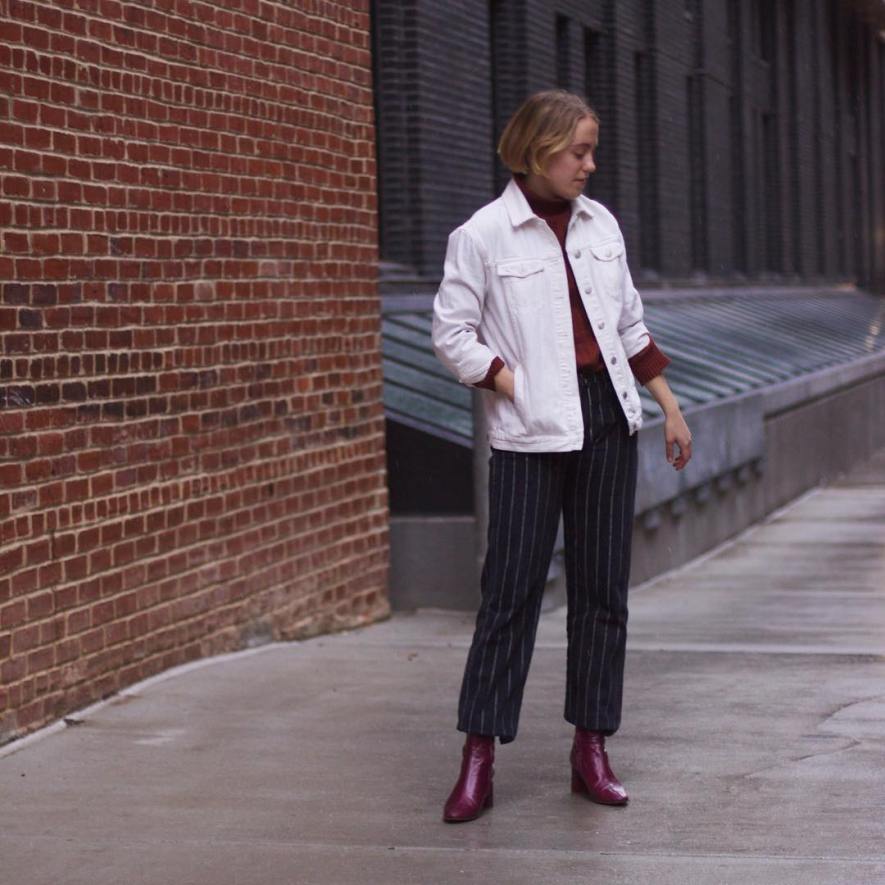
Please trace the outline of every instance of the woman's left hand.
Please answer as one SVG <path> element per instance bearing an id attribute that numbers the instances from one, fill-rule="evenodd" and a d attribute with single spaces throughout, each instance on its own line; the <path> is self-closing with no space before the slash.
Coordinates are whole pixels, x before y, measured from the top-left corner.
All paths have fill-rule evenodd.
<path id="1" fill-rule="evenodd" d="M 666 457 L 668 462 L 678 471 L 683 469 L 691 459 L 692 453 L 692 436 L 680 410 L 677 409 L 670 413 L 666 414 L 664 427 L 666 446 Z M 674 448 L 678 448 L 678 454 L 674 456 Z"/>

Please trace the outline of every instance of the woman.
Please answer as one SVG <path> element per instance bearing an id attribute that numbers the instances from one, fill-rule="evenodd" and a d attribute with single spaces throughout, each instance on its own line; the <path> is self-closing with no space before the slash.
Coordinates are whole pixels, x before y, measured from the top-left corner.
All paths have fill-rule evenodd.
<path id="1" fill-rule="evenodd" d="M 636 382 L 644 384 L 665 412 L 666 461 L 680 471 L 691 458 L 691 437 L 678 405 L 661 372 L 669 362 L 644 326 L 641 300 L 631 281 L 619 225 L 604 206 L 581 195 L 594 165 L 600 123 L 595 112 L 578 96 L 559 90 L 534 94 L 519 108 L 506 127 L 497 151 L 514 176 L 501 196 L 478 211 L 449 237 L 444 276 L 434 304 L 433 345 L 441 361 L 465 384 L 482 387 L 491 443 L 488 548 L 482 575 L 482 597 L 459 699 L 458 729 L 466 733 L 460 775 L 444 808 L 444 821 L 470 821 L 492 804 L 494 740 L 513 741 L 560 513 L 564 520 L 568 610 L 568 643 L 565 718 L 577 728 L 571 754 L 572 789 L 601 804 L 626 805 L 628 795 L 609 766 L 604 742 L 620 725 L 632 523 L 637 467 L 637 436 L 642 417 Z"/>

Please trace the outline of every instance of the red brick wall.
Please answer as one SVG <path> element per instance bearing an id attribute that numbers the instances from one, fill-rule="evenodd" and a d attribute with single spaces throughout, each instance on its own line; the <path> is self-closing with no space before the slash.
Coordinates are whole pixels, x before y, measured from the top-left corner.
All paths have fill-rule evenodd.
<path id="1" fill-rule="evenodd" d="M 0 743 L 171 665 L 271 638 L 291 638 L 366 622 L 386 614 L 387 516 L 384 476 L 368 3 L 156 0 L 0 0 L 0 335 Z"/>

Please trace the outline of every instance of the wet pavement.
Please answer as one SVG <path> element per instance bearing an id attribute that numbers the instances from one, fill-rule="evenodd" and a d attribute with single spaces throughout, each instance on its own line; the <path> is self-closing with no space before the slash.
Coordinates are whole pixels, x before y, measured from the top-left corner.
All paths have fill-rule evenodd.
<path id="1" fill-rule="evenodd" d="M 457 696 L 473 616 L 422 610 L 356 632 L 276 645 L 198 663 L 157 677 L 79 715 L 80 724 L 58 727 L 0 749 L 0 885 L 144 885 L 158 883 L 232 885 L 479 882 L 809 885 L 885 883 L 885 452 L 876 458 L 836 484 L 815 491 L 701 560 L 632 591 L 623 724 L 608 746 L 613 765 L 632 795 L 628 808 L 604 808 L 569 792 L 570 727 L 562 719 L 565 654 L 565 611 L 543 614 L 517 741 L 497 750 L 494 808 L 472 824 L 444 825 L 440 809 L 458 770 L 461 736 L 453 729 Z"/>

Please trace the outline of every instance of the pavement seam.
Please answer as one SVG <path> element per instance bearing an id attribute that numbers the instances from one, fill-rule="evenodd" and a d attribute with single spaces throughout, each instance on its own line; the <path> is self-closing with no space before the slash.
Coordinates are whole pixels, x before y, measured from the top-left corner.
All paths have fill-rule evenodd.
<path id="1" fill-rule="evenodd" d="M 691 860 L 725 859 L 738 861 L 791 863 L 812 861 L 829 863 L 869 865 L 885 863 L 885 855 L 851 856 L 812 854 L 756 854 L 750 855 L 736 852 L 670 851 L 620 851 L 609 849 L 488 847 L 453 845 L 383 845 L 290 840 L 246 839 L 211 839 L 187 838 L 165 839 L 106 839 L 94 838 L 76 839 L 79 844 L 99 846 L 151 846 L 161 844 L 214 846 L 219 845 L 231 846 L 246 845 L 263 848 L 293 848 L 358 852 L 364 851 L 385 853 L 390 851 L 420 853 L 485 853 L 524 856 L 553 854 L 558 857 L 579 856 Z M 51 834 L 27 834 L 30 840 L 69 842 L 71 837 Z M 21 835 L 0 835 L 0 839 L 19 840 Z"/>

